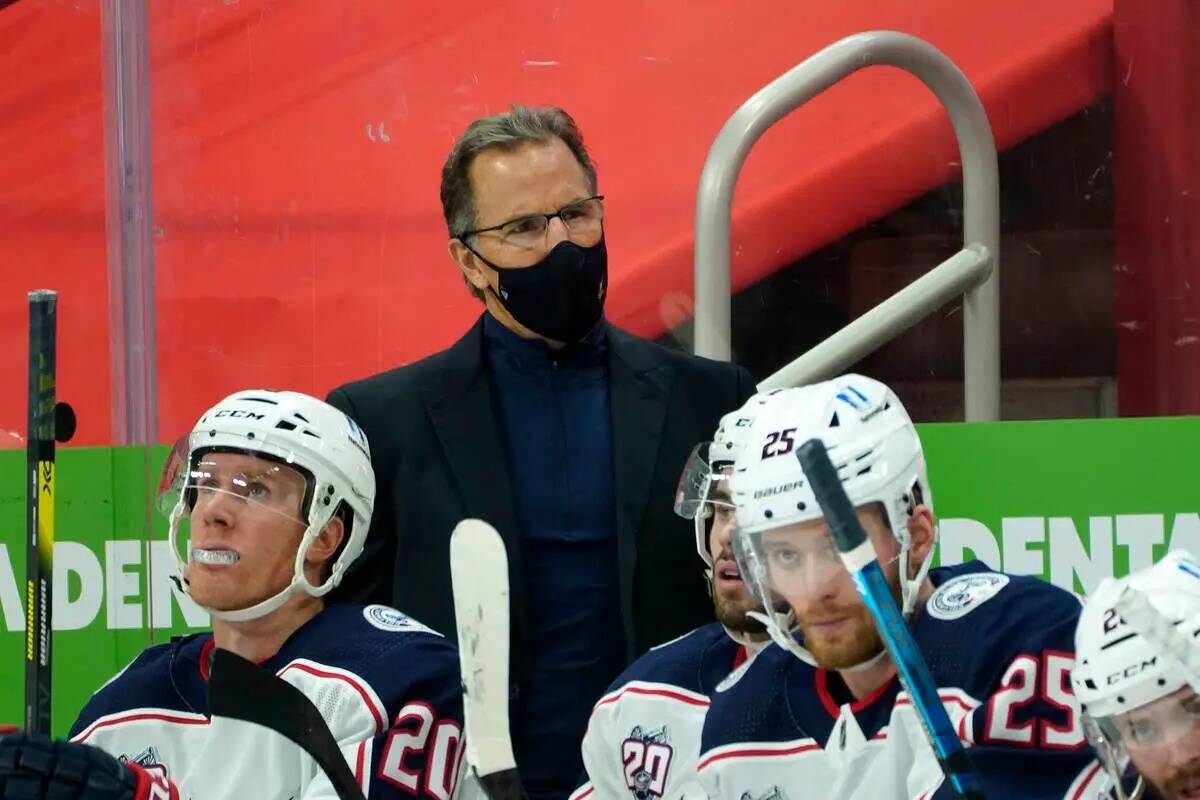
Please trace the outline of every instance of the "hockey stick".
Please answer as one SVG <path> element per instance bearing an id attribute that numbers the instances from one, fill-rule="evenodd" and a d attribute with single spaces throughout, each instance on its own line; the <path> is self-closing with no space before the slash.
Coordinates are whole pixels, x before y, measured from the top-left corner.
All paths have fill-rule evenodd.
<path id="1" fill-rule="evenodd" d="M 813 439 L 798 448 L 796 455 L 820 506 L 842 559 L 876 624 L 882 639 L 910 696 L 926 735 L 944 774 L 959 797 L 981 800 L 985 797 L 969 758 L 951 724 L 928 669 L 895 602 L 872 545 L 858 519 L 823 443 L 818 439 Z"/>
<path id="2" fill-rule="evenodd" d="M 56 403 L 56 293 L 47 289 L 28 293 L 29 329 L 27 455 L 28 474 L 27 495 L 25 699 L 25 729 L 32 733 L 49 734 L 51 721 L 51 674 L 53 555 L 55 532 L 54 506 L 55 490 L 55 440 L 68 441 L 74 431 L 74 416 L 69 406 Z"/>
<path id="3" fill-rule="evenodd" d="M 364 796 L 342 752 L 320 713 L 310 699 L 294 686 L 232 652 L 217 648 L 212 651 L 208 689 L 209 712 L 214 715 L 260 725 L 283 735 L 310 755 L 326 775 L 340 800 L 364 800 Z"/>
<path id="4" fill-rule="evenodd" d="M 466 749 L 466 759 L 491 800 L 514 800 L 525 797 L 517 772 L 509 731 L 509 594 L 507 557 L 503 541 L 497 531 L 487 523 L 474 518 L 459 522 L 452 534 L 450 544 L 451 571 L 463 692 Z"/>

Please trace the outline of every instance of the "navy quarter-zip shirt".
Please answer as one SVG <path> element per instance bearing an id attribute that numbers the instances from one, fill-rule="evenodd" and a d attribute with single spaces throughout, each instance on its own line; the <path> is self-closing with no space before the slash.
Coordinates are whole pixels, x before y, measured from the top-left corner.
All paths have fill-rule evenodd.
<path id="1" fill-rule="evenodd" d="M 484 342 L 496 413 L 504 443 L 518 521 L 533 650 L 531 681 L 512 731 L 522 779 L 531 799 L 568 797 L 582 770 L 580 743 L 593 704 L 625 665 L 625 644 L 621 619 L 616 538 L 615 481 L 605 325 L 601 324 L 584 341 L 555 352 L 540 340 L 522 338 L 485 313 Z"/>

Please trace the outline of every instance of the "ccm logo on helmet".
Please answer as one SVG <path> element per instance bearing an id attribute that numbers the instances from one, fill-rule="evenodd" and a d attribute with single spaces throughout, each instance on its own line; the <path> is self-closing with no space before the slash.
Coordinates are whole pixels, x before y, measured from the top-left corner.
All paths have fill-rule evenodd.
<path id="1" fill-rule="evenodd" d="M 1110 686 L 1121 681 L 1135 676 L 1141 672 L 1156 666 L 1157 656 L 1153 657 L 1140 663 L 1132 664 L 1121 671 L 1110 674 L 1105 679 L 1105 683 Z"/>
<path id="2" fill-rule="evenodd" d="M 800 487 L 803 485 L 803 481 L 796 481 L 769 488 L 755 491 L 753 495 L 754 500 L 760 499 L 788 492 Z"/>
<path id="3" fill-rule="evenodd" d="M 218 418 L 223 417 L 246 419 L 261 420 L 265 418 L 266 415 L 248 411 L 233 409 L 225 409 L 217 412 L 214 416 Z"/>

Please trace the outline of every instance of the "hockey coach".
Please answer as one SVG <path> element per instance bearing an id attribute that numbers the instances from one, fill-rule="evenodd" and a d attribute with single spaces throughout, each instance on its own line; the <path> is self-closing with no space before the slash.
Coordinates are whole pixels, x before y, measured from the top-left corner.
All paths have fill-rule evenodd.
<path id="1" fill-rule="evenodd" d="M 712 615 L 702 573 L 685 546 L 691 531 L 672 511 L 676 481 L 694 443 L 709 437 L 723 414 L 740 406 L 755 390 L 749 373 L 732 365 L 693 357 L 644 341 L 610 324 L 603 313 L 608 284 L 604 195 L 577 125 L 561 108 L 514 105 L 509 112 L 474 120 L 455 143 L 442 169 L 441 198 L 451 257 L 485 312 L 454 345 L 423 360 L 337 388 L 327 398 L 361 424 L 371 441 L 380 496 L 363 555 L 342 585 L 342 599 L 391 604 L 450 636 L 454 633 L 448 542 L 453 526 L 466 516 L 482 518 L 496 527 L 508 546 L 512 604 L 511 693 L 514 746 L 523 783 L 532 798 L 566 798 L 581 772 L 580 742 L 592 704 L 625 666 L 646 649 L 701 625 Z"/>

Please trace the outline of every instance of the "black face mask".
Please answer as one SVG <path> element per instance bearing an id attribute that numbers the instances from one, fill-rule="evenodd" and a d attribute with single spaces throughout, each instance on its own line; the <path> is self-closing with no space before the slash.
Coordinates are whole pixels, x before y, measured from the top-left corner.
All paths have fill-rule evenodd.
<path id="1" fill-rule="evenodd" d="M 539 262 L 527 268 L 499 268 L 480 258 L 499 275 L 497 298 L 517 322 L 542 337 L 564 343 L 574 343 L 585 337 L 600 320 L 607 291 L 607 257 L 605 241 L 602 237 L 595 246 L 584 248 L 568 240 L 561 241 Z"/>

